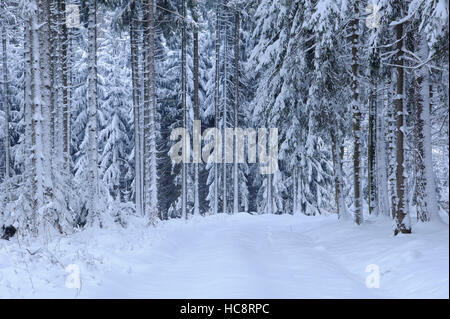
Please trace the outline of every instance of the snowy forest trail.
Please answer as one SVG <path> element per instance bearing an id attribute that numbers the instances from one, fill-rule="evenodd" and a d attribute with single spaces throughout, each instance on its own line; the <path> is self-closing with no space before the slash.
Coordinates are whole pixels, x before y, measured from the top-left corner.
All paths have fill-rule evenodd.
<path id="1" fill-rule="evenodd" d="M 139 284 L 127 284 L 134 289 L 129 292 L 130 296 L 137 295 L 167 298 L 219 298 L 225 296 L 229 298 L 315 298 L 376 297 L 381 295 L 365 287 L 365 278 L 359 278 L 333 260 L 329 253 L 309 237 L 293 230 L 291 223 L 278 223 L 268 226 L 267 219 L 250 216 L 242 217 L 236 224 L 236 219 L 204 224 L 189 223 L 184 227 L 167 234 L 167 238 L 154 250 L 150 250 L 147 257 L 140 257 L 149 260 L 135 268 L 136 274 L 132 280 Z"/>
<path id="2" fill-rule="evenodd" d="M 379 219 L 356 228 L 352 223 L 338 223 L 335 217 L 314 217 L 283 215 L 257 215 L 239 214 L 234 216 L 216 215 L 187 221 L 175 220 L 160 223 L 154 228 L 131 226 L 125 230 L 96 230 L 96 238 L 89 230 L 61 240 L 52 249 L 52 253 L 62 264 L 78 264 L 81 271 L 82 287 L 79 292 L 65 287 L 67 273 L 42 258 L 38 261 L 30 258 L 27 264 L 11 269 L 12 262 L 0 263 L 0 297 L 113 298 L 399 298 L 411 298 L 424 297 L 448 298 L 448 225 L 422 225 L 410 236 L 392 237 L 390 220 Z M 380 288 L 372 289 L 366 288 L 367 265 L 377 264 L 380 274 Z M 8 252 L 13 251 L 14 242 L 6 242 Z M 2 260 L 5 247 L 0 246 L 0 256 Z M 23 260 L 23 255 L 18 254 L 17 259 Z"/>

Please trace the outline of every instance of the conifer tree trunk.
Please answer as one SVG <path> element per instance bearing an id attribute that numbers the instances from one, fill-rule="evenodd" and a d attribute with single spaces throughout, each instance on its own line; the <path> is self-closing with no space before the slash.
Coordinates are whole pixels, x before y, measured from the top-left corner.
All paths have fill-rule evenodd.
<path id="1" fill-rule="evenodd" d="M 334 119 L 332 122 L 333 129 L 330 133 L 332 144 L 332 154 L 335 179 L 335 199 L 337 212 L 339 219 L 347 218 L 348 213 L 347 212 L 345 202 L 344 192 L 343 188 L 344 184 L 343 179 L 342 164 L 342 160 L 341 149 L 339 145 L 337 133 L 338 131 L 337 126 Z"/>
<path id="2" fill-rule="evenodd" d="M 181 69 L 182 95 L 182 113 L 183 128 L 187 131 L 187 115 L 186 94 L 187 96 L 186 87 L 186 20 L 186 5 L 185 0 L 182 0 L 182 14 L 183 18 L 182 25 L 182 53 L 181 51 L 182 59 L 181 63 L 182 71 Z M 186 151 L 186 144 L 184 144 L 183 147 L 182 175 L 182 218 L 188 219 L 187 208 L 187 158 L 185 157 Z M 182 140 L 186 140 L 186 136 L 185 138 Z"/>
<path id="3" fill-rule="evenodd" d="M 35 236 L 39 233 L 40 225 L 39 211 L 47 202 L 48 197 L 47 193 L 50 180 L 48 172 L 50 168 L 44 158 L 48 156 L 48 152 L 45 152 L 45 146 L 46 137 L 43 120 L 44 110 L 49 105 L 44 105 L 44 100 L 42 97 L 43 88 L 41 70 L 41 40 L 42 32 L 40 32 L 40 27 L 45 19 L 45 14 L 38 9 L 43 7 L 40 1 L 38 7 L 36 3 L 37 10 L 32 13 L 30 19 L 30 65 L 31 69 L 30 73 L 31 83 L 30 89 L 31 101 L 31 156 L 32 178 L 31 184 L 32 212 L 30 219 L 30 230 Z"/>
<path id="4" fill-rule="evenodd" d="M 197 0 L 193 0 L 192 10 L 192 14 L 193 20 L 196 25 L 194 26 L 193 43 L 194 77 L 194 121 L 198 121 L 200 119 L 199 114 L 199 41 L 198 37 L 199 35 L 197 23 L 198 23 Z M 200 158 L 196 158 L 200 156 L 200 150 L 195 150 L 194 155 L 194 208 L 193 215 L 199 215 L 200 211 L 199 194 L 199 164 Z M 197 132 L 193 132 L 193 138 L 196 138 L 196 134 Z M 202 132 L 198 132 L 200 134 Z M 194 128 L 195 131 L 195 125 Z"/>
<path id="5" fill-rule="evenodd" d="M 151 223 L 155 223 L 158 213 L 159 206 L 158 201 L 158 188 L 157 181 L 158 177 L 157 170 L 156 128 L 156 98 L 155 75 L 155 35 L 154 0 L 146 0 L 144 3 L 145 17 L 144 40 L 146 53 L 145 54 L 146 64 L 145 68 L 144 93 L 144 144 L 145 178 L 144 182 L 145 196 L 145 213 Z"/>
<path id="6" fill-rule="evenodd" d="M 8 86 L 8 76 L 7 53 L 7 39 L 6 28 L 4 24 L 2 27 L 2 58 L 3 80 L 3 92 L 2 96 L 3 98 L 2 102 L 5 116 L 5 132 L 4 130 L 5 139 L 4 137 L 5 165 L 4 180 L 7 181 L 11 177 L 10 170 L 10 135 L 9 128 L 10 124 L 9 121 L 10 115 L 9 117 Z"/>
<path id="7" fill-rule="evenodd" d="M 43 24 L 39 28 L 39 43 L 40 59 L 41 97 L 42 101 L 41 106 L 41 110 L 44 122 L 42 129 L 42 147 L 45 154 L 43 160 L 45 169 L 50 172 L 52 165 L 52 144 L 53 136 L 51 135 L 53 126 L 52 115 L 53 110 L 52 91 L 52 72 L 51 50 L 50 48 L 51 44 L 50 40 L 51 36 L 50 17 L 50 0 L 40 0 L 38 5 L 39 15 L 39 23 Z M 45 192 L 51 197 L 53 193 L 51 184 L 52 180 L 51 178 L 46 180 Z"/>
<path id="8" fill-rule="evenodd" d="M 35 90 L 34 98 L 36 103 L 35 113 L 33 117 L 41 117 L 36 123 L 36 137 L 32 147 L 37 147 L 36 156 L 41 158 L 37 163 L 37 178 L 42 180 L 38 183 L 42 186 L 41 190 L 37 189 L 40 205 L 36 206 L 40 209 L 50 203 L 54 203 L 54 197 L 52 163 L 52 140 L 51 129 L 53 125 L 51 112 L 52 102 L 52 67 L 50 43 L 51 28 L 50 27 L 51 21 L 50 0 L 39 0 L 37 7 L 37 24 L 33 26 L 35 34 L 33 36 L 33 48 L 36 43 L 33 54 L 37 60 L 39 71 L 34 74 L 40 77 L 39 82 L 35 82 L 36 86 L 40 86 L 39 90 Z M 48 207 L 40 214 L 45 218 L 46 222 L 41 224 L 44 228 L 50 223 L 57 227 L 59 226 L 54 223 L 58 220 L 54 210 Z"/>
<path id="9" fill-rule="evenodd" d="M 239 92 L 239 44 L 240 46 L 239 40 L 240 16 L 238 10 L 235 13 L 235 23 L 234 30 L 235 28 L 234 41 L 234 87 L 235 91 L 234 96 L 234 124 L 235 132 L 239 125 L 238 122 L 238 114 Z M 237 135 L 234 138 L 234 152 L 233 174 L 234 188 L 233 209 L 233 213 L 239 213 L 239 185 L 238 166 L 238 162 Z"/>
<path id="10" fill-rule="evenodd" d="M 88 180 L 89 194 L 87 207 L 89 212 L 89 219 L 91 224 L 98 222 L 101 226 L 99 212 L 96 206 L 96 202 L 98 197 L 98 141 L 97 116 L 98 99 L 97 86 L 98 81 L 97 68 L 97 12 L 97 0 L 92 0 L 89 5 L 88 24 L 88 36 L 89 40 L 88 47 L 88 122 Z"/>
<path id="11" fill-rule="evenodd" d="M 354 213 L 355 223 L 359 225 L 363 222 L 362 202 L 361 185 L 361 167 L 360 169 L 361 161 L 360 155 L 361 143 L 361 112 L 359 102 L 358 77 L 358 43 L 359 21 L 359 13 L 358 2 L 355 2 L 355 17 L 351 23 L 352 33 L 350 39 L 351 39 L 352 57 L 352 99 L 353 121 L 354 149 L 353 159 L 354 179 Z"/>
<path id="12" fill-rule="evenodd" d="M 141 156 L 141 125 L 140 115 L 141 111 L 140 98 L 140 88 L 139 67 L 137 29 L 136 30 L 137 16 L 136 4 L 133 0 L 131 4 L 130 31 L 131 64 L 132 76 L 132 86 L 134 126 L 134 147 L 135 155 L 134 153 L 135 173 L 135 206 L 136 212 L 139 216 L 143 216 L 143 207 L 142 188 L 143 184 L 142 177 L 142 169 L 141 165 L 142 161 Z"/>
<path id="13" fill-rule="evenodd" d="M 227 202 L 227 194 L 228 196 L 227 189 L 227 156 L 227 129 L 226 131 L 227 125 L 227 101 L 228 97 L 227 93 L 228 87 L 228 68 L 227 64 L 228 46 L 228 26 L 225 26 L 224 52 L 224 77 L 223 100 L 223 113 L 222 117 L 223 123 L 223 134 L 222 132 L 223 140 L 223 160 L 222 165 L 223 171 L 222 175 L 223 181 L 222 189 L 223 193 L 223 212 L 225 215 L 228 211 Z M 225 1 L 224 4 L 225 7 Z"/>
<path id="14" fill-rule="evenodd" d="M 144 209 L 143 214 L 148 217 L 149 209 L 149 203 L 148 205 L 149 197 L 149 180 L 148 176 L 149 172 L 148 158 L 150 157 L 149 151 L 147 143 L 149 136 L 149 119 L 150 101 L 149 68 L 149 54 L 150 54 L 148 38 L 149 28 L 149 0 L 142 0 L 143 13 L 142 34 L 142 46 L 143 50 L 142 55 L 142 74 L 143 78 L 142 85 L 142 102 L 143 108 L 140 114 L 143 116 L 142 123 L 142 134 L 141 149 L 143 153 L 141 164 L 143 175 L 143 205 Z"/>
<path id="15" fill-rule="evenodd" d="M 396 146 L 395 139 L 396 141 L 395 132 L 395 109 L 389 104 L 392 100 L 392 94 L 389 92 L 386 100 L 388 111 L 387 110 L 388 122 L 387 138 L 388 144 L 388 180 L 390 200 L 389 202 L 390 206 L 390 214 L 393 220 L 395 216 L 395 208 L 397 199 L 396 190 L 395 167 L 396 167 L 395 156 L 395 150 Z M 394 82 L 389 82 L 388 87 L 392 83 Z"/>
<path id="16" fill-rule="evenodd" d="M 51 145 L 52 159 L 52 177 L 54 180 L 55 194 L 63 197 L 65 201 L 69 197 L 65 187 L 68 176 L 66 169 L 66 158 L 64 150 L 64 98 L 63 100 L 64 88 L 63 82 L 64 74 L 63 65 L 65 64 L 64 57 L 62 53 L 63 49 L 63 41 L 64 43 L 62 28 L 65 24 L 61 11 L 61 0 L 50 0 L 50 16 L 49 23 L 51 32 L 50 33 L 51 62 L 50 66 L 51 82 L 51 137 L 52 147 Z M 60 222 L 60 210 L 54 210 L 55 227 L 62 233 L 63 232 Z"/>
<path id="17" fill-rule="evenodd" d="M 396 47 L 397 51 L 396 58 L 396 70 L 397 74 L 396 83 L 396 96 L 394 100 L 395 103 L 396 115 L 396 170 L 395 174 L 396 180 L 396 195 L 397 199 L 394 213 L 395 227 L 394 234 L 403 233 L 411 233 L 408 213 L 406 210 L 406 184 L 404 172 L 404 156 L 405 152 L 404 147 L 404 132 L 405 128 L 404 117 L 404 106 L 403 102 L 404 86 L 404 61 L 403 56 L 404 52 L 403 48 L 404 42 L 403 38 L 404 36 L 403 23 L 400 23 L 395 26 L 396 39 L 397 43 Z"/>
<path id="18" fill-rule="evenodd" d="M 64 169 L 68 174 L 70 171 L 70 156 L 71 158 L 70 149 L 70 121 L 71 123 L 69 100 L 69 72 L 68 43 L 68 32 L 65 18 L 66 4 L 66 0 L 58 0 L 60 31 L 61 50 L 60 54 L 61 64 L 61 78 L 62 110 L 63 120 L 62 118 L 63 134 L 63 147 Z"/>
<path id="19" fill-rule="evenodd" d="M 292 214 L 295 215 L 297 214 L 298 210 L 298 183 L 298 169 L 297 166 L 294 170 L 292 177 L 293 181 L 293 209 Z"/>
<path id="20" fill-rule="evenodd" d="M 416 187 L 417 201 L 416 206 L 418 219 L 423 222 L 438 218 L 438 209 L 436 189 L 434 178 L 431 141 L 431 123 L 430 119 L 431 107 L 431 94 L 429 78 L 429 71 L 427 65 L 424 65 L 415 71 L 414 91 L 415 95 L 414 99 L 415 105 L 415 116 L 414 131 L 416 146 L 415 160 L 416 162 Z M 416 51 L 419 57 L 423 60 L 428 59 L 428 47 L 425 35 L 421 34 L 417 42 L 417 47 Z"/>
<path id="21" fill-rule="evenodd" d="M 299 167 L 298 170 L 298 176 L 296 176 L 297 182 L 297 200 L 298 202 L 297 207 L 299 215 L 304 213 L 303 208 L 303 202 L 302 198 L 303 190 L 303 186 L 302 182 L 303 172 L 302 167 Z"/>
<path id="22" fill-rule="evenodd" d="M 58 124 L 57 111 L 57 106 L 58 86 L 59 84 L 56 79 L 58 75 L 58 51 L 57 47 L 59 44 L 57 40 L 56 19 L 55 0 L 48 0 L 48 13 L 47 22 L 49 34 L 48 36 L 49 54 L 50 59 L 49 62 L 49 76 L 50 88 L 49 92 L 50 118 L 50 133 L 49 135 L 50 139 L 49 143 L 50 157 L 52 168 L 52 174 L 54 175 L 57 168 L 55 166 L 55 157 L 60 154 L 56 151 L 57 139 L 57 131 L 56 129 Z"/>
<path id="23" fill-rule="evenodd" d="M 378 212 L 386 216 L 390 216 L 389 203 L 389 195 L 388 193 L 389 189 L 387 171 L 388 170 L 387 166 L 386 143 L 385 123 L 389 122 L 383 116 L 384 114 L 385 104 L 388 104 L 386 90 L 387 89 L 383 88 L 383 100 L 379 103 L 380 107 L 377 108 L 377 122 L 376 120 L 377 126 L 376 126 L 378 141 L 376 147 L 376 169 L 377 177 L 378 203 Z"/>
<path id="24" fill-rule="evenodd" d="M 33 170 L 30 159 L 32 151 L 31 150 L 32 142 L 31 144 L 32 128 L 31 129 L 32 121 L 32 117 L 31 110 L 32 106 L 31 95 L 31 59 L 30 54 L 31 50 L 30 31 L 31 21 L 26 20 L 24 24 L 24 39 L 23 43 L 24 51 L 24 111 L 25 135 L 24 139 L 25 145 L 25 154 L 26 158 L 24 164 L 25 171 L 26 173 L 26 177 L 30 177 Z"/>
<path id="25" fill-rule="evenodd" d="M 413 90 L 414 96 L 413 95 L 414 107 L 414 138 L 415 148 L 414 152 L 415 176 L 415 200 L 417 218 L 423 222 L 428 221 L 428 217 L 426 203 L 426 186 L 424 156 L 424 146 L 423 125 L 424 127 L 423 114 L 424 102 L 420 91 L 423 84 L 423 79 L 421 70 L 415 72 L 414 86 Z"/>
<path id="26" fill-rule="evenodd" d="M 441 221 L 439 214 L 438 196 L 435 175 L 433 167 L 432 135 L 431 128 L 432 127 L 431 116 L 433 108 L 433 85 L 430 79 L 430 70 L 424 65 L 422 69 L 424 79 L 421 92 L 423 101 L 426 101 L 427 96 L 429 106 L 424 102 L 423 122 L 424 120 L 424 142 L 425 146 L 424 153 L 425 164 L 426 182 L 426 194 L 427 208 L 429 220 L 434 220 Z M 424 38 L 422 44 L 423 46 L 427 45 Z M 428 51 L 428 46 L 423 49 Z M 428 89 L 427 91 L 426 85 Z"/>
<path id="27" fill-rule="evenodd" d="M 274 213 L 273 208 L 273 196 L 272 185 L 273 175 L 271 174 L 267 174 L 267 212 L 268 214 L 272 214 Z M 269 160 L 269 165 L 271 165 L 271 163 Z"/>
<path id="28" fill-rule="evenodd" d="M 222 0 L 217 0 L 216 7 L 216 17 L 215 50 L 215 95 L 214 99 L 215 109 L 215 127 L 218 131 L 219 127 L 219 87 L 220 51 L 220 1 Z M 219 177 L 218 164 L 219 160 L 218 155 L 218 148 L 221 147 L 217 142 L 214 149 L 215 154 L 214 167 L 214 214 L 218 214 L 219 187 L 218 189 Z"/>
<path id="29" fill-rule="evenodd" d="M 369 214 L 377 214 L 377 190 L 376 159 L 377 137 L 377 115 L 377 87 L 376 70 L 378 66 L 376 61 L 372 61 L 371 70 L 371 88 L 369 106 L 369 125 L 368 148 L 368 171 L 369 205 Z M 376 52 L 373 54 L 377 54 Z"/>

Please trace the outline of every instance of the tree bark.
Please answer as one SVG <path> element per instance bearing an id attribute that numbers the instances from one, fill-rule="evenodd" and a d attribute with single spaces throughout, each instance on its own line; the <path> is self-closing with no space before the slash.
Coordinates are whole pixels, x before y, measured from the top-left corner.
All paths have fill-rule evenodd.
<path id="1" fill-rule="evenodd" d="M 396 150 L 396 170 L 395 174 L 396 180 L 396 197 L 397 197 L 394 214 L 395 226 L 394 234 L 403 233 L 411 233 L 411 228 L 408 220 L 409 216 L 406 210 L 406 199 L 405 188 L 406 190 L 404 171 L 404 132 L 405 128 L 404 124 L 404 107 L 403 98 L 404 90 L 404 71 L 403 48 L 404 42 L 403 38 L 404 34 L 403 27 L 403 23 L 400 23 L 395 26 L 395 30 L 397 43 L 396 47 L 397 51 L 396 58 L 396 70 L 397 74 L 396 85 L 396 96 L 394 100 L 395 102 L 396 114 L 396 141 L 397 145 Z"/>
<path id="2" fill-rule="evenodd" d="M 369 106 L 369 125 L 368 148 L 368 182 L 369 194 L 368 198 L 369 202 L 369 214 L 378 214 L 377 209 L 378 205 L 377 204 L 378 199 L 377 192 L 376 158 L 377 138 L 377 92 L 378 88 L 377 83 L 377 74 L 378 64 L 377 57 L 374 57 L 371 63 L 371 88 Z M 376 52 L 372 53 L 377 56 L 379 54 Z"/>
<path id="3" fill-rule="evenodd" d="M 396 191 L 395 166 L 396 168 L 395 155 L 395 149 L 396 145 L 395 140 L 395 111 L 393 107 L 389 107 L 390 102 L 392 98 L 392 92 L 389 93 L 387 99 L 388 109 L 387 113 L 388 117 L 388 128 L 387 132 L 388 150 L 388 181 L 390 196 L 390 214 L 393 220 L 395 217 L 395 209 L 397 198 Z"/>
<path id="4" fill-rule="evenodd" d="M 31 110 L 32 106 L 31 85 L 31 59 L 30 55 L 31 51 L 31 42 L 30 38 L 31 26 L 31 21 L 26 20 L 24 24 L 24 40 L 23 44 L 24 50 L 24 111 L 25 135 L 24 139 L 25 145 L 24 153 L 25 151 L 25 157 L 24 166 L 26 174 L 26 177 L 30 177 L 33 170 L 31 163 L 32 145 L 31 139 L 32 133 L 32 115 Z"/>
<path id="5" fill-rule="evenodd" d="M 181 63 L 182 71 L 181 69 L 182 99 L 182 113 L 183 128 L 187 131 L 187 110 L 186 99 L 187 95 L 186 88 L 186 20 L 186 5 L 185 0 L 182 0 L 182 14 L 183 18 L 182 25 L 182 53 L 181 51 L 182 59 Z M 187 159 L 185 155 L 186 153 L 186 144 L 184 144 L 183 147 L 182 175 L 182 219 L 188 219 L 187 206 Z M 186 137 L 182 138 L 185 142 Z"/>
<path id="6" fill-rule="evenodd" d="M 358 2 L 355 6 L 354 18 L 351 23 L 352 33 L 350 39 L 351 39 L 352 57 L 352 89 L 353 93 L 352 98 L 353 122 L 354 148 L 353 160 L 354 176 L 354 215 L 355 223 L 359 225 L 359 224 L 363 223 L 362 200 L 360 175 L 361 171 L 360 165 L 361 163 L 360 155 L 361 141 L 361 113 L 359 103 L 358 78 L 358 49 L 359 13 Z"/>
<path id="7" fill-rule="evenodd" d="M 58 86 L 59 84 L 57 80 L 59 63 L 58 50 L 59 41 L 57 39 L 57 23 L 55 1 L 53 0 L 48 0 L 48 11 L 47 24 L 49 33 L 48 36 L 49 58 L 49 86 L 50 126 L 50 133 L 49 135 L 50 139 L 49 143 L 50 157 L 52 168 L 52 175 L 55 175 L 57 169 L 55 166 L 55 157 L 60 155 L 59 154 L 56 149 L 57 143 L 57 133 L 58 122 L 57 111 Z"/>
<path id="8" fill-rule="evenodd" d="M 3 106 L 5 117 L 5 130 L 4 132 L 5 136 L 4 140 L 5 158 L 5 165 L 4 180 L 7 181 L 11 177 L 10 170 L 10 135 L 9 128 L 10 124 L 9 122 L 10 114 L 9 116 L 8 87 L 8 75 L 7 52 L 7 39 L 6 28 L 4 24 L 2 27 L 2 58 L 3 80 Z"/>
<path id="9" fill-rule="evenodd" d="M 143 216 L 144 207 L 143 209 L 142 189 L 143 183 L 142 178 L 141 165 L 142 161 L 141 156 L 141 125 L 140 115 L 141 111 L 140 98 L 140 86 L 138 49 L 139 50 L 137 38 L 138 37 L 136 25 L 138 23 L 137 14 L 136 3 L 132 2 L 130 6 L 130 35 L 131 60 L 132 80 L 133 111 L 134 121 L 134 152 L 135 174 L 135 206 L 136 212 L 139 216 Z"/>
<path id="10" fill-rule="evenodd" d="M 377 117 L 376 126 L 378 141 L 376 145 L 376 164 L 378 199 L 378 212 L 385 216 L 390 216 L 389 201 L 389 196 L 388 192 L 389 188 L 387 172 L 387 167 L 386 144 L 385 123 L 387 122 L 383 116 L 385 107 L 384 105 L 388 103 L 387 95 L 388 94 L 384 93 L 384 101 L 379 104 L 381 106 L 377 108 Z M 383 89 L 385 93 L 386 89 Z"/>
<path id="11" fill-rule="evenodd" d="M 218 131 L 219 127 L 219 87 L 220 53 L 220 1 L 222 0 L 217 0 L 216 7 L 216 18 L 215 51 L 215 95 L 214 99 L 215 109 L 215 127 Z M 221 147 L 217 142 L 214 149 L 215 156 L 214 165 L 214 214 L 218 214 L 219 188 L 218 190 L 219 177 L 218 164 L 219 160 L 218 155 L 218 148 Z M 217 137 L 215 140 L 217 141 Z"/>
<path id="12" fill-rule="evenodd" d="M 416 174 L 416 204 L 417 216 L 420 221 L 425 222 L 438 218 L 438 209 L 436 189 L 434 178 L 432 155 L 431 126 L 430 114 L 431 106 L 431 96 L 428 66 L 424 65 L 415 71 L 414 93 L 415 111 L 415 116 L 414 131 L 416 146 L 415 158 Z M 425 35 L 421 34 L 417 42 L 417 55 L 423 60 L 428 59 L 428 47 Z"/>
<path id="13" fill-rule="evenodd" d="M 334 119 L 332 122 L 333 129 L 330 133 L 332 144 L 332 154 L 334 171 L 335 187 L 335 200 L 336 204 L 337 212 L 339 219 L 348 219 L 348 214 L 345 202 L 344 190 L 343 189 L 344 184 L 343 180 L 342 163 L 342 154 L 337 134 L 338 130 Z"/>
<path id="14" fill-rule="evenodd" d="M 30 230 L 34 236 L 38 236 L 40 226 L 39 211 L 46 202 L 46 187 L 49 177 L 47 174 L 49 167 L 45 165 L 44 157 L 49 155 L 44 153 L 44 144 L 45 137 L 42 120 L 43 118 L 43 108 L 42 89 L 42 85 L 40 47 L 40 34 L 39 29 L 42 22 L 42 15 L 38 9 L 31 14 L 30 23 L 30 57 L 31 97 L 31 155 L 32 177 L 31 185 L 32 193 L 32 211 L 30 219 Z"/>
<path id="15" fill-rule="evenodd" d="M 69 99 L 69 68 L 70 70 L 68 54 L 68 32 L 65 18 L 66 4 L 66 0 L 58 0 L 60 30 L 61 50 L 60 54 L 61 64 L 61 80 L 62 106 L 63 124 L 62 122 L 63 130 L 63 151 L 64 169 L 69 175 L 71 166 L 70 164 L 71 160 L 70 147 L 71 143 L 70 138 L 71 121 Z"/>
<path id="16" fill-rule="evenodd" d="M 223 125 L 223 160 L 222 165 L 223 171 L 222 175 L 223 181 L 222 189 L 223 193 L 223 212 L 225 215 L 228 211 L 227 202 L 227 159 L 227 129 L 226 131 L 227 125 L 227 119 L 228 115 L 227 109 L 228 91 L 227 93 L 228 87 L 228 69 L 227 65 L 228 45 L 228 28 L 229 27 L 225 26 L 224 53 L 224 77 L 223 84 L 224 82 L 223 95 L 223 113 L 222 117 Z M 226 0 L 224 0 L 224 8 L 226 4 Z"/>
<path id="17" fill-rule="evenodd" d="M 154 0 L 145 0 L 144 4 L 145 16 L 144 40 L 146 53 L 145 54 L 146 61 L 144 86 L 145 90 L 144 94 L 145 98 L 144 105 L 144 144 L 145 152 L 144 156 L 145 164 L 144 182 L 145 196 L 145 213 L 148 217 L 150 223 L 155 223 L 158 215 L 159 217 L 158 191 L 157 178 L 158 180 L 157 166 L 156 131 L 156 98 L 155 75 L 155 34 L 154 27 L 155 23 L 154 10 Z"/>
<path id="18" fill-rule="evenodd" d="M 194 64 L 194 121 L 198 121 L 200 119 L 199 114 L 199 42 L 198 35 L 199 35 L 197 23 L 198 23 L 197 0 L 193 0 L 192 10 L 192 14 L 193 20 L 196 25 L 194 27 L 194 32 L 193 36 L 194 40 L 193 46 Z M 199 215 L 200 211 L 199 194 L 199 166 L 200 156 L 200 150 L 195 150 L 194 155 L 194 208 L 193 215 Z M 196 138 L 196 132 L 193 133 L 193 138 Z M 202 132 L 197 132 L 200 134 Z"/>
<path id="19" fill-rule="evenodd" d="M 101 226 L 102 225 L 99 212 L 96 204 L 99 192 L 98 189 L 98 139 L 97 116 L 98 100 L 97 85 L 98 81 L 97 68 L 97 11 L 97 0 L 92 0 L 89 5 L 88 24 L 88 36 L 89 40 L 88 49 L 88 131 L 88 183 L 89 187 L 88 202 L 89 219 L 91 224 L 97 223 Z"/>
<path id="20" fill-rule="evenodd" d="M 240 22 L 240 14 L 236 9 L 235 16 L 235 23 L 234 30 L 235 28 L 234 41 L 234 90 L 235 88 L 234 97 L 234 124 L 235 132 L 239 125 L 238 122 L 238 117 L 239 89 L 239 48 L 240 44 L 239 40 Z M 234 188 L 233 211 L 235 214 L 239 212 L 239 183 L 238 166 L 238 162 L 237 135 L 234 138 L 234 155 L 233 172 Z"/>

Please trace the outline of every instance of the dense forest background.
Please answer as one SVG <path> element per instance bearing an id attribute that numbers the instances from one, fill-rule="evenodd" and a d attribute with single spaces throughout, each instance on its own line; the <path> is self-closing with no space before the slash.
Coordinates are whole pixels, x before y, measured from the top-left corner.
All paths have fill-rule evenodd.
<path id="1" fill-rule="evenodd" d="M 448 0 L 355 1 L 335 0 L 220 0 L 216 1 L 192 0 L 0 0 L 1 47 L 0 128 L 0 224 L 13 224 L 24 234 L 72 233 L 77 228 L 107 225 L 114 222 L 126 226 L 129 215 L 142 216 L 153 224 L 160 220 L 212 214 L 246 212 L 262 214 L 335 214 L 361 225 L 368 214 L 390 216 L 394 222 L 394 233 L 410 233 L 414 221 L 427 222 L 448 215 L 449 201 Z M 170 138 L 174 128 L 187 127 L 193 136 L 194 120 L 202 120 L 202 128 L 278 128 L 279 170 L 273 174 L 260 174 L 257 163 L 172 163 L 169 152 L 176 141 Z"/>

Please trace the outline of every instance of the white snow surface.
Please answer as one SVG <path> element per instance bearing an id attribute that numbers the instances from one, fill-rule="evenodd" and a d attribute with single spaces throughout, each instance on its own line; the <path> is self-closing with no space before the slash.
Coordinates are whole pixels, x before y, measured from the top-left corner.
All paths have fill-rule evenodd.
<path id="1" fill-rule="evenodd" d="M 299 298 L 449 298 L 449 225 L 435 223 L 413 225 L 413 234 L 394 237 L 390 220 L 384 218 L 370 219 L 362 226 L 356 226 L 349 222 L 339 222 L 335 216 L 261 215 L 238 214 L 200 217 L 188 221 L 174 220 L 159 223 L 155 226 L 146 226 L 137 218 L 126 228 L 88 229 L 66 237 L 53 238 L 46 244 L 35 241 L 28 243 L 15 237 L 10 241 L 0 240 L 0 298 Z M 71 264 L 79 265 L 82 285 L 80 290 L 66 288 L 67 273 L 64 269 Z M 372 264 L 378 265 L 380 273 L 380 288 L 366 288 L 367 266 Z"/>

